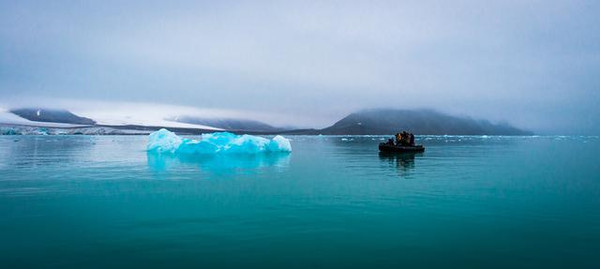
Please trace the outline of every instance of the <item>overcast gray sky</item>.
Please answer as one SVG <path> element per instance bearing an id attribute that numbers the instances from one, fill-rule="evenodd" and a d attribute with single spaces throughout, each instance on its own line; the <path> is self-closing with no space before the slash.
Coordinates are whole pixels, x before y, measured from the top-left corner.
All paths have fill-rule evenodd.
<path id="1" fill-rule="evenodd" d="M 168 104 L 210 109 L 252 111 L 282 116 L 289 124 L 322 127 L 357 109 L 380 107 L 405 108 L 432 108 L 449 113 L 512 123 L 517 126 L 538 132 L 600 134 L 600 10 L 600 1 L 320 1 L 16 1 L 0 0 L 0 105 L 20 106 L 45 100 L 100 100 L 104 105 L 113 101 Z"/>

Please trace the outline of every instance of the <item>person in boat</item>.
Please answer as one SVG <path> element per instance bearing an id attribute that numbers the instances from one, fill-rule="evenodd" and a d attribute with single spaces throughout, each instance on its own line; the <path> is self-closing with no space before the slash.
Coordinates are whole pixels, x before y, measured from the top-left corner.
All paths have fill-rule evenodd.
<path id="1" fill-rule="evenodd" d="M 395 135 L 395 142 L 391 139 L 389 139 L 387 144 L 399 146 L 415 146 L 414 135 L 414 134 L 404 131 Z"/>
<path id="2" fill-rule="evenodd" d="M 406 137 L 405 136 L 405 132 L 400 132 L 402 133 L 397 133 L 395 136 L 395 145 L 398 146 L 404 146 Z"/>
<path id="3" fill-rule="evenodd" d="M 388 145 L 392 145 L 393 147 L 394 143 L 394 140 L 392 139 L 388 139 L 387 143 Z"/>

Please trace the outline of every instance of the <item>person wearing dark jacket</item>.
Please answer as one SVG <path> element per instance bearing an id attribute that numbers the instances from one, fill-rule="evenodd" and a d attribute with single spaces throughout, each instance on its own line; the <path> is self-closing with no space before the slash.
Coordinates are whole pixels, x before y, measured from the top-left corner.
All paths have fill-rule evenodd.
<path id="1" fill-rule="evenodd" d="M 415 139 L 414 134 L 410 133 L 410 146 L 415 146 Z"/>

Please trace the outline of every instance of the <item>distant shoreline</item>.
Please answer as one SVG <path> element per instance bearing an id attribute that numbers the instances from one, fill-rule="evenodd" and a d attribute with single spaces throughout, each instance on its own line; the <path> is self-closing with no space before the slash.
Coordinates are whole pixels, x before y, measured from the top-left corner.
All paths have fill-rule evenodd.
<path id="1" fill-rule="evenodd" d="M 158 126 L 120 125 L 97 125 L 83 126 L 61 127 L 49 127 L 28 125 L 0 124 L 0 135 L 25 136 L 41 136 L 45 135 L 60 136 L 144 136 L 163 128 L 167 129 L 180 135 L 199 135 L 208 133 L 223 132 L 228 132 L 236 134 L 265 135 L 280 135 L 313 136 L 342 137 L 346 136 L 367 137 L 394 136 L 394 133 L 368 134 L 325 134 L 319 133 L 319 130 L 313 129 L 307 129 L 291 130 L 276 132 L 262 132 L 238 130 L 214 130 L 187 128 L 167 128 Z M 580 135 L 547 135 L 531 134 L 523 135 L 519 134 L 511 135 L 489 134 L 422 134 L 414 133 L 418 136 L 446 136 L 450 137 L 465 136 L 479 137 L 486 136 L 502 137 L 500 136 L 517 137 L 554 136 L 558 137 L 563 136 L 567 137 Z M 584 135 L 593 137 L 595 135 Z"/>
<path id="2" fill-rule="evenodd" d="M 185 116 L 155 121 L 129 123 L 113 119 L 114 122 L 123 122 L 123 124 L 113 124 L 99 123 L 94 119 L 78 116 L 66 110 L 53 110 L 29 108 L 30 109 L 11 110 L 9 116 L 14 118 L 12 122 L 0 123 L 2 130 L 0 134 L 40 134 L 111 135 L 144 135 L 162 128 L 166 128 L 173 132 L 184 135 L 196 135 L 215 132 L 225 131 L 237 134 L 270 135 L 283 134 L 288 135 L 390 135 L 402 131 L 406 131 L 419 135 L 427 134 L 434 135 L 534 135 L 534 133 L 514 127 L 506 123 L 493 123 L 489 121 L 448 115 L 429 109 L 416 110 L 396 109 L 372 109 L 355 112 L 348 115 L 328 127 L 320 129 L 312 128 L 291 128 L 287 129 L 274 127 L 264 123 L 247 119 L 205 119 Z"/>

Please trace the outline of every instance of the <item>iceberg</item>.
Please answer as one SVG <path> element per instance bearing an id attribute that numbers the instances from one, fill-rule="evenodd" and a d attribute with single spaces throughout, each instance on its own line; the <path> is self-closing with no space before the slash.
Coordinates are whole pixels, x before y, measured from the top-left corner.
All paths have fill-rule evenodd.
<path id="1" fill-rule="evenodd" d="M 14 128 L 0 128 L 0 135 L 21 135 L 22 133 L 18 130 Z"/>
<path id="2" fill-rule="evenodd" d="M 147 152 L 189 155 L 233 153 L 250 154 L 274 152 L 292 152 L 290 140 L 278 135 L 271 139 L 249 135 L 237 135 L 227 132 L 218 132 L 206 134 L 202 134 L 199 140 L 183 138 L 179 137 L 174 133 L 163 128 L 150 134 L 147 146 Z"/>

